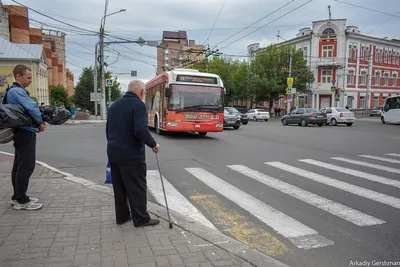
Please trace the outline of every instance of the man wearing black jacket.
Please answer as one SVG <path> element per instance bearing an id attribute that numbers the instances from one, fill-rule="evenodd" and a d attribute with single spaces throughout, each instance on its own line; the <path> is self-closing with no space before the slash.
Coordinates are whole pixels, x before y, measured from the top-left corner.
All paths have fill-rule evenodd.
<path id="1" fill-rule="evenodd" d="M 147 110 L 143 100 L 145 96 L 144 83 L 139 80 L 134 80 L 129 83 L 128 91 L 124 96 L 113 103 L 109 109 L 106 127 L 107 149 L 108 158 L 111 165 L 111 172 L 115 203 L 116 219 L 117 224 L 122 224 L 132 219 L 134 227 L 149 226 L 160 224 L 158 219 L 151 219 L 147 211 L 147 186 L 146 177 L 147 169 L 145 155 L 145 145 L 149 146 L 157 154 L 160 148 L 148 130 Z M 127 202 L 127 198 L 129 202 L 130 211 Z"/>

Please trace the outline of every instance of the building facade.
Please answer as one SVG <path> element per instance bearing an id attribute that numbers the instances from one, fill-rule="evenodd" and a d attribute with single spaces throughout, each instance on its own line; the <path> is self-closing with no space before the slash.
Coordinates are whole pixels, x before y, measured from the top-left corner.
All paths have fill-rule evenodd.
<path id="1" fill-rule="evenodd" d="M 48 71 L 48 86 L 54 86 L 61 85 L 65 87 L 69 95 L 74 95 L 74 74 L 66 67 L 65 44 L 65 34 L 61 32 L 52 30 L 47 30 L 29 27 L 29 18 L 28 9 L 22 6 L 6 5 L 0 5 L 0 36 L 8 40 L 13 43 L 20 44 L 38 44 L 44 46 L 46 57 L 46 64 L 52 68 Z"/>
<path id="2" fill-rule="evenodd" d="M 358 109 L 371 108 L 382 105 L 384 101 L 388 96 L 400 94 L 400 83 L 398 78 L 400 71 L 400 40 L 374 37 L 362 34 L 356 26 L 346 26 L 346 19 L 333 19 L 329 20 L 317 21 L 312 23 L 312 28 L 301 28 L 295 37 L 277 45 L 294 44 L 297 49 L 302 51 L 304 58 L 314 75 L 316 81 L 310 86 L 311 94 L 297 94 L 294 99 L 294 105 L 298 107 L 306 106 L 320 109 L 329 106 L 344 106 L 348 105 L 350 109 Z M 281 106 L 286 106 L 286 96 L 277 104 Z M 249 51 L 250 56 L 254 55 L 263 48 L 253 51 Z M 331 89 L 334 85 L 338 93 Z"/>
<path id="3" fill-rule="evenodd" d="M 32 97 L 36 98 L 39 104 L 47 105 L 50 104 L 48 78 L 48 69 L 51 67 L 47 65 L 47 61 L 43 46 L 36 44 L 14 44 L 0 36 L 0 91 L 4 91 L 14 82 L 14 78 L 12 72 L 15 66 L 19 64 L 23 64 L 29 67 L 32 71 L 32 83 L 27 89 Z"/>
<path id="4" fill-rule="evenodd" d="M 163 31 L 163 35 L 161 44 L 157 47 L 157 76 L 160 72 L 171 70 L 177 67 L 181 67 L 196 62 L 203 60 L 203 45 L 196 45 L 194 40 L 188 40 L 186 31 L 180 31 L 176 32 L 168 31 Z"/>

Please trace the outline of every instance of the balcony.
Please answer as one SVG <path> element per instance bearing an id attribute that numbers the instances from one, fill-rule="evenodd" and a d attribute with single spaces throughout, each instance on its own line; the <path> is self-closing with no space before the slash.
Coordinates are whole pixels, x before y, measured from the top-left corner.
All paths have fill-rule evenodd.
<path id="1" fill-rule="evenodd" d="M 342 64 L 337 57 L 320 57 L 316 59 L 316 63 L 318 67 L 338 67 L 342 65 Z"/>

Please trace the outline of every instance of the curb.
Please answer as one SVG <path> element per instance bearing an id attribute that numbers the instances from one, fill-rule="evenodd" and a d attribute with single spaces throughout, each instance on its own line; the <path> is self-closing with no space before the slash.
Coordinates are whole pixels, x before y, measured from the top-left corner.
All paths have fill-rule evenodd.
<path id="1" fill-rule="evenodd" d="M 67 124 L 71 125 L 78 124 L 97 124 L 106 122 L 106 120 L 75 120 L 71 121 L 73 120 L 68 120 L 68 121 L 63 124 Z"/>
<path id="2" fill-rule="evenodd" d="M 206 241 L 219 248 L 231 253 L 254 266 L 265 267 L 265 266 L 272 267 L 290 267 L 281 262 L 254 249 L 216 230 L 203 225 L 199 222 L 176 212 L 177 211 L 170 210 L 172 224 Z M 36 163 L 52 171 L 63 175 L 63 179 L 79 184 L 96 191 L 112 196 L 114 196 L 112 188 L 101 184 L 96 183 L 60 170 L 40 161 L 36 161 Z M 165 207 L 157 203 L 148 201 L 148 205 L 149 213 L 168 221 L 168 218 Z M 4 155 L 14 156 L 14 154 L 6 152 L 0 151 L 0 154 L 6 154 Z"/>

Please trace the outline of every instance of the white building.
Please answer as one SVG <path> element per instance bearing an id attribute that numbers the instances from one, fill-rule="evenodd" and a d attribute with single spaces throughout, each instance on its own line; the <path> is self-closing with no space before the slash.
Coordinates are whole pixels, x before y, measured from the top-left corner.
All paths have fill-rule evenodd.
<path id="1" fill-rule="evenodd" d="M 378 38 L 361 34 L 356 26 L 346 26 L 346 19 L 332 19 L 330 20 L 316 21 L 312 23 L 312 28 L 307 27 L 300 30 L 296 37 L 277 45 L 293 44 L 302 51 L 310 69 L 314 73 L 315 81 L 311 87 L 312 94 L 306 95 L 297 95 L 294 100 L 297 107 L 309 106 L 316 108 L 322 108 L 328 106 L 348 106 L 353 109 L 363 109 L 365 104 L 368 78 L 371 78 L 370 89 L 370 101 L 367 105 L 368 109 L 382 104 L 386 96 L 400 94 L 400 83 L 398 79 L 400 71 L 400 40 L 384 38 Z M 339 101 L 335 102 L 335 93 L 330 90 L 333 84 L 339 87 Z M 371 52 L 372 64 L 368 68 L 368 56 Z M 262 47 L 256 51 L 249 51 L 250 55 L 262 51 Z M 280 106 L 285 106 L 286 98 L 281 100 Z"/>

